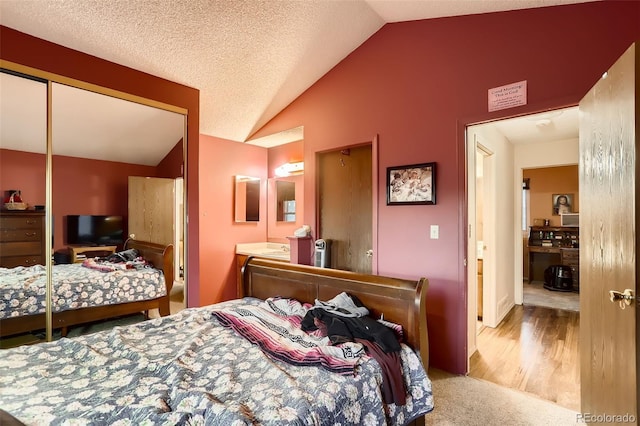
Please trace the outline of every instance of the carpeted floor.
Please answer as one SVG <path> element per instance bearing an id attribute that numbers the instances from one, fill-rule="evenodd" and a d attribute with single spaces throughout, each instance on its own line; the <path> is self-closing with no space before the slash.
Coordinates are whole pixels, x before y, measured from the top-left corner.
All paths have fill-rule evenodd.
<path id="1" fill-rule="evenodd" d="M 96 322 L 70 327 L 68 331 L 67 337 L 71 338 L 104 330 L 110 329 L 116 326 L 124 326 L 140 322 L 145 320 L 143 313 L 139 313 L 126 316 L 115 318 L 109 320 Z M 5 349 L 22 345 L 40 343 L 46 341 L 46 330 L 40 330 L 29 333 L 2 338 L 0 340 L 0 349 Z M 52 337 L 53 341 L 61 338 L 61 330 L 53 330 Z"/>
<path id="2" fill-rule="evenodd" d="M 521 426 L 529 425 L 536 426 L 549 425 L 558 426 L 583 424 L 578 421 L 578 413 L 550 402 L 525 393 L 502 387 L 486 381 L 469 377 L 453 375 L 436 369 L 429 369 L 429 375 L 432 381 L 434 400 L 434 410 L 425 417 L 426 425 L 449 426 L 473 426 L 498 425 Z"/>

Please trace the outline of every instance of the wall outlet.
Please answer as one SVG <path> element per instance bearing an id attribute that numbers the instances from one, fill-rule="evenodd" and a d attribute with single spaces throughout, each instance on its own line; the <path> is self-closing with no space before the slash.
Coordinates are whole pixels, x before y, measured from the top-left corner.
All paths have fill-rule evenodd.
<path id="1" fill-rule="evenodd" d="M 430 230 L 430 238 L 433 239 L 439 239 L 439 226 L 437 225 L 431 225 Z"/>

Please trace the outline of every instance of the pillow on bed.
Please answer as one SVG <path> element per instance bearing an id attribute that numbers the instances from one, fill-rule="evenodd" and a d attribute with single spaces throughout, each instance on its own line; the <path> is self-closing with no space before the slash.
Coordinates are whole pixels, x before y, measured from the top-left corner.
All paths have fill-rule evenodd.
<path id="1" fill-rule="evenodd" d="M 135 249 L 130 249 L 122 251 L 109 255 L 106 260 L 110 262 L 116 263 L 132 261 L 139 257 L 139 252 Z"/>

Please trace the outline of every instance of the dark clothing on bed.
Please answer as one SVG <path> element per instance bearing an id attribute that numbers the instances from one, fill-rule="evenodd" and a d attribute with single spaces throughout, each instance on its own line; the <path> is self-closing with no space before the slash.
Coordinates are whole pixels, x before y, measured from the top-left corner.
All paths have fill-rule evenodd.
<path id="1" fill-rule="evenodd" d="M 401 349 L 396 335 L 391 329 L 370 317 L 346 317 L 328 312 L 321 308 L 315 308 L 307 312 L 301 324 L 302 330 L 307 331 L 321 330 L 324 336 L 326 333 L 333 345 L 346 342 L 359 342 L 367 349 L 367 353 L 379 363 L 382 373 L 382 394 L 386 403 L 395 403 L 400 406 L 406 403 L 405 390 L 399 353 Z"/>
<path id="2" fill-rule="evenodd" d="M 383 377 L 382 389 L 382 393 L 385 403 L 394 403 L 397 405 L 404 405 L 406 402 L 406 391 L 402 371 L 401 360 L 398 352 L 387 353 L 383 352 L 379 346 L 375 343 L 367 340 L 359 339 L 355 341 L 362 344 L 367 348 L 367 354 L 377 360 L 381 368 Z"/>
<path id="3" fill-rule="evenodd" d="M 391 329 L 370 317 L 346 317 L 328 312 L 321 308 L 316 308 L 308 311 L 301 324 L 302 331 L 313 331 L 317 329 L 314 319 L 321 321 L 327 327 L 327 335 L 332 343 L 336 344 L 349 341 L 351 342 L 358 338 L 372 341 L 377 343 L 383 351 L 387 353 L 400 351 L 400 345 L 397 337 Z"/>
<path id="4" fill-rule="evenodd" d="M 368 355 L 375 359 L 380 365 L 382 373 L 382 395 L 386 403 L 393 403 L 403 406 L 406 402 L 405 388 L 400 357 L 399 356 L 401 349 L 398 337 L 393 330 L 380 322 L 368 316 L 360 315 L 363 310 L 361 302 L 357 299 L 353 300 L 348 294 L 344 293 L 328 302 L 316 301 L 316 305 L 307 312 L 301 323 L 302 330 L 307 332 L 319 329 L 334 345 L 346 342 L 358 342 L 366 348 Z M 350 315 L 355 312 L 357 316 Z M 364 307 L 364 311 L 369 312 Z"/>

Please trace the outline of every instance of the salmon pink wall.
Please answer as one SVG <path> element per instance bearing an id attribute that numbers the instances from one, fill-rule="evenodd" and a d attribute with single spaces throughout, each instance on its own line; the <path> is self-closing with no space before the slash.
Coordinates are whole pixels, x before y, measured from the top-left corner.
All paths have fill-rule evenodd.
<path id="1" fill-rule="evenodd" d="M 423 276 L 429 278 L 428 315 L 431 361 L 433 366 L 457 373 L 466 372 L 466 274 L 464 263 L 466 249 L 465 142 L 465 126 L 477 122 L 576 104 L 601 75 L 630 44 L 640 38 L 640 2 L 605 1 L 580 4 L 390 24 L 386 25 L 304 93 L 253 137 L 259 137 L 304 125 L 305 191 L 305 223 L 316 223 L 315 153 L 368 141 L 379 134 L 377 255 L 379 274 L 414 279 Z M 437 162 L 437 205 L 417 206 L 386 206 L 385 179 L 386 167 L 419 163 Z M 487 106 L 488 89 L 523 80 L 528 82 L 527 105 L 489 114 Z M 440 239 L 429 239 L 430 225 L 440 225 Z"/>
<path id="2" fill-rule="evenodd" d="M 52 210 L 54 222 L 54 250 L 66 248 L 65 233 L 65 216 L 71 214 L 128 215 L 128 176 L 156 176 L 156 167 L 78 158 L 53 155 L 52 170 L 53 193 Z M 0 182 L 3 192 L 8 189 L 21 189 L 25 202 L 32 206 L 45 204 L 45 155 L 8 150 L 0 150 Z"/>
<path id="3" fill-rule="evenodd" d="M 269 148 L 268 151 L 268 178 L 275 177 L 275 169 L 280 166 L 286 163 L 303 161 L 304 157 L 304 141 L 297 141 Z"/>
<path id="4" fill-rule="evenodd" d="M 267 173 L 267 148 L 253 146 L 200 134 L 200 177 L 201 183 L 200 206 L 200 230 L 201 234 L 199 251 L 201 259 L 200 305 L 204 305 L 234 298 L 236 297 L 236 276 L 235 247 L 236 243 L 256 242 L 266 242 L 266 195 Z M 234 219 L 234 179 L 235 175 L 245 175 L 261 178 L 260 199 L 260 222 L 236 223 Z"/>
<path id="5" fill-rule="evenodd" d="M 184 167 L 183 154 L 183 143 L 182 138 L 157 166 L 157 177 L 170 178 L 184 177 L 183 165 Z"/>
<path id="6" fill-rule="evenodd" d="M 550 226 L 561 226 L 561 217 L 558 215 L 553 215 L 553 194 L 572 194 L 572 213 L 579 213 L 579 169 L 578 165 L 547 167 L 531 169 L 524 169 L 522 174 L 524 178 L 530 178 L 530 188 L 529 192 L 531 225 L 534 219 L 550 219 Z"/>
<path id="7" fill-rule="evenodd" d="M 66 230 L 64 223 L 65 216 L 78 214 L 115 215 L 128 216 L 128 176 L 156 176 L 156 168 L 152 166 L 147 166 L 115 162 L 86 159 L 54 155 L 52 162 L 52 182 L 54 226 L 54 241 L 56 249 L 65 247 L 67 243 L 64 237 Z"/>
<path id="8" fill-rule="evenodd" d="M 200 272 L 198 211 L 199 207 L 199 179 L 198 175 L 199 141 L 199 90 L 176 83 L 74 50 L 19 32 L 4 26 L 0 26 L 0 59 L 55 74 L 75 79 L 152 100 L 179 107 L 187 110 L 187 186 L 188 198 L 187 213 L 189 217 L 189 226 L 187 231 L 188 245 L 187 274 L 188 272 L 187 301 L 189 306 L 198 306 Z"/>
<path id="9" fill-rule="evenodd" d="M 46 199 L 46 160 L 45 155 L 14 150 L 0 149 L 0 192 L 3 197 L 6 190 L 20 190 L 22 195 L 23 201 L 29 204 L 29 206 L 41 205 L 45 205 Z"/>

